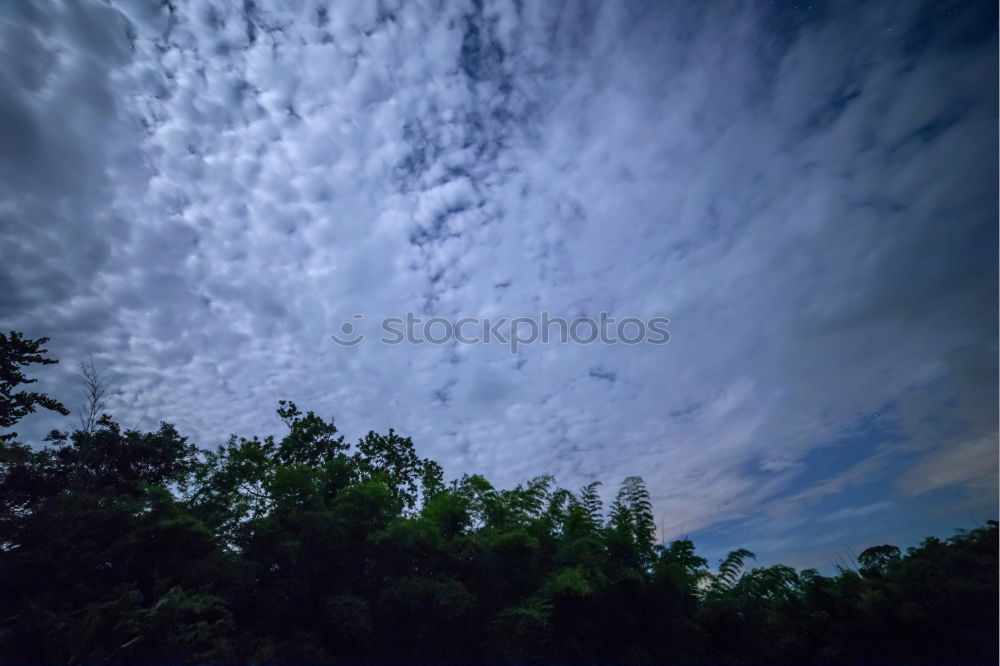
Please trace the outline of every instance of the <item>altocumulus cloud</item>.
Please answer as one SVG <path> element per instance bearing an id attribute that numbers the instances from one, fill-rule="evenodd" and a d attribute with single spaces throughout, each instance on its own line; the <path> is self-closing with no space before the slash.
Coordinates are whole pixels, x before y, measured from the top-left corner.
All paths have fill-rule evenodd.
<path id="1" fill-rule="evenodd" d="M 569 487 L 641 473 L 652 488 L 664 538 L 740 521 L 761 531 L 760 549 L 787 547 L 789 530 L 823 517 L 877 516 L 891 536 L 929 512 L 952 521 L 996 514 L 997 328 L 997 8 L 988 2 L 761 5 L 745 3 L 354 2 L 73 2 L 4 3 L 0 11 L 0 324 L 52 339 L 51 351 L 64 361 L 40 385 L 74 405 L 73 365 L 89 353 L 115 371 L 114 414 L 127 423 L 168 420 L 209 448 L 230 433 L 275 432 L 274 405 L 282 397 L 335 418 L 347 435 L 394 426 L 453 474 L 476 471 L 506 485 L 548 471 Z M 352 316 L 529 316 L 544 311 L 564 316 L 670 316 L 671 343 L 664 346 L 532 345 L 513 358 L 503 345 L 339 348 L 326 337 Z M 38 416 L 22 433 L 68 424 Z"/>

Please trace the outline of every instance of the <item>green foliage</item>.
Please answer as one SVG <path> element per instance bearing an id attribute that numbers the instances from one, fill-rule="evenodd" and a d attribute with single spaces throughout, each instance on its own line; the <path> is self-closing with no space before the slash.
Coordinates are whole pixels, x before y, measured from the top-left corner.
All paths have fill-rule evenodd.
<path id="1" fill-rule="evenodd" d="M 654 560 L 655 547 L 655 523 L 650 496 L 641 478 L 633 476 L 625 479 L 612 505 L 607 532 L 608 543 L 613 555 L 621 565 L 645 569 L 651 566 Z"/>
<path id="2" fill-rule="evenodd" d="M 499 489 L 475 474 L 445 483 L 440 465 L 418 457 L 411 441 L 394 433 L 369 433 L 351 450 L 332 423 L 283 401 L 277 410 L 288 431 L 282 438 L 233 438 L 215 451 L 198 450 L 166 423 L 151 433 L 123 429 L 108 416 L 71 436 L 54 433 L 45 449 L 6 443 L 0 450 L 0 651 L 5 661 L 54 663 L 251 662 L 615 663 L 630 662 L 931 663 L 992 661 L 997 653 L 997 522 L 942 540 L 930 539 L 904 553 L 890 545 L 862 551 L 858 571 L 843 570 L 831 578 L 781 565 L 746 569 L 754 554 L 742 549 L 728 554 L 713 573 L 688 538 L 657 546 L 650 495 L 639 477 L 625 479 L 605 518 L 596 481 L 575 494 L 543 475 L 510 489 Z M 10 336 L 31 353 L 42 343 Z"/>

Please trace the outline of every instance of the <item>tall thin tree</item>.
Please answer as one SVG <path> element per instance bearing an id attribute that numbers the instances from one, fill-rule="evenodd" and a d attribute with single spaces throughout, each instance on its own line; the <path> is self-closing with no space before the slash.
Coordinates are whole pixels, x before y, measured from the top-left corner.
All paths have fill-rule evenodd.
<path id="1" fill-rule="evenodd" d="M 110 387 L 110 381 L 107 375 L 107 369 L 97 367 L 91 354 L 88 362 L 79 362 L 79 376 L 82 383 L 85 395 L 85 401 L 80 414 L 81 430 L 88 433 L 93 433 L 97 423 L 107 406 L 107 393 Z"/>

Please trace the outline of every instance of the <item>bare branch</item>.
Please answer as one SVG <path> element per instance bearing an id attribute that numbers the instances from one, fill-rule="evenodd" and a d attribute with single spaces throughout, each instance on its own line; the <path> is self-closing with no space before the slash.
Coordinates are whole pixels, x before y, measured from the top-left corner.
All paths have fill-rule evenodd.
<path id="1" fill-rule="evenodd" d="M 97 368 L 92 355 L 89 356 L 89 363 L 80 362 L 79 367 L 79 376 L 82 382 L 85 394 L 85 403 L 81 408 L 80 419 L 82 431 L 89 433 L 93 433 L 97 423 L 107 406 L 107 393 L 110 386 L 106 368 Z"/>

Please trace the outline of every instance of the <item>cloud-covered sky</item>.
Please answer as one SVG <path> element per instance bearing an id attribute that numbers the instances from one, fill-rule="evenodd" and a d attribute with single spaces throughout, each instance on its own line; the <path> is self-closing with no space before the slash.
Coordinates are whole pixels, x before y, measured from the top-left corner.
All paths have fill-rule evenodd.
<path id="1" fill-rule="evenodd" d="M 795 565 L 829 565 L 838 554 L 883 541 L 903 545 L 997 516 L 997 9 L 993 2 L 744 3 L 658 2 L 84 2 L 0 4 L 0 326 L 46 337 L 61 365 L 45 368 L 39 386 L 74 406 L 81 402 L 73 368 L 89 354 L 113 371 L 113 414 L 126 425 L 171 421 L 203 447 L 215 447 L 229 435 L 279 432 L 275 402 L 285 397 L 334 420 L 349 438 L 394 426 L 454 476 L 477 471 L 503 487 L 548 472 L 567 488 L 602 479 L 610 494 L 625 475 L 641 474 L 650 486 L 663 538 L 691 535 L 710 555 L 738 545 Z M 543 311 L 562 316 L 670 317 L 668 345 L 528 345 L 513 356 L 504 345 L 333 345 L 328 336 L 358 313 L 370 327 L 386 316 L 536 316 Z M 32 437 L 73 420 L 36 415 L 18 429 Z"/>

